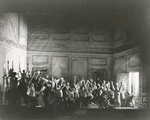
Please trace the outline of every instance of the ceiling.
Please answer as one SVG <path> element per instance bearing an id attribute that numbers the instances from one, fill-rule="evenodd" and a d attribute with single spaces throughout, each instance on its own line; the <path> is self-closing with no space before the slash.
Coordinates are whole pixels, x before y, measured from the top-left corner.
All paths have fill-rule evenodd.
<path id="1" fill-rule="evenodd" d="M 74 23 L 76 22 L 82 24 L 96 26 L 104 24 L 105 28 L 107 26 L 122 28 L 119 26 L 136 26 L 143 23 L 143 18 L 144 20 L 147 15 L 149 10 L 149 0 L 1 0 L 0 3 L 0 9 L 1 13 L 11 12 L 24 13 L 29 15 L 30 16 L 38 15 L 45 16 L 51 18 L 56 18 L 60 19 L 57 21 L 70 21 L 70 23 Z"/>
<path id="2" fill-rule="evenodd" d="M 86 13 L 91 12 L 89 13 L 96 12 L 107 12 L 106 15 L 109 11 L 110 13 L 119 14 L 123 12 L 123 13 L 134 14 L 143 12 L 149 7 L 149 3 L 148 0 L 1 0 L 0 3 L 0 7 L 3 12 L 19 12 L 42 13 L 42 12 L 47 13 L 55 14 L 57 11 L 57 14 L 68 13 L 78 12 L 80 11 Z"/>

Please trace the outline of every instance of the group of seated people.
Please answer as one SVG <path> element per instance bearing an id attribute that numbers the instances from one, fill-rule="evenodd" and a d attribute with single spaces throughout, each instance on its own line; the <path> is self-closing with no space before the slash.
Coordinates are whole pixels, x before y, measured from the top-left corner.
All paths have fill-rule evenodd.
<path id="1" fill-rule="evenodd" d="M 77 80 L 75 75 L 73 82 L 71 82 L 62 77 L 59 79 L 57 79 L 53 77 L 49 77 L 48 74 L 43 74 L 39 71 L 35 73 L 34 71 L 32 75 L 26 74 L 24 69 L 22 73 L 20 70 L 20 75 L 12 71 L 6 79 L 6 95 L 5 100 L 8 105 L 18 105 L 32 107 L 49 107 L 47 106 L 57 107 L 59 106 L 64 108 L 67 107 L 73 107 L 84 108 L 89 107 L 89 105 L 97 106 L 97 108 L 103 109 L 119 107 L 133 107 L 135 106 L 134 99 L 134 95 L 130 95 L 126 90 L 124 83 L 115 83 L 115 85 L 113 81 L 108 81 L 104 80 L 100 81 L 98 77 L 97 80 L 89 79 L 91 80 L 85 80 L 83 77 L 81 80 Z"/>

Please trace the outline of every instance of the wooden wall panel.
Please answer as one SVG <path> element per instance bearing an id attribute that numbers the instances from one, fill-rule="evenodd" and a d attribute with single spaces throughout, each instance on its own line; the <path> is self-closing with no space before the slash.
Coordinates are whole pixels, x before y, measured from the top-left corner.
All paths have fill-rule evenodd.
<path id="1" fill-rule="evenodd" d="M 70 40 L 70 33 L 54 33 L 53 38 L 53 40 Z"/>
<path id="2" fill-rule="evenodd" d="M 34 40 L 47 40 L 49 36 L 49 35 L 45 33 L 40 33 L 42 34 L 34 34 Z"/>
<path id="3" fill-rule="evenodd" d="M 107 59 L 105 58 L 92 58 L 91 61 L 91 65 L 94 66 L 107 66 Z"/>
<path id="4" fill-rule="evenodd" d="M 64 56 L 53 56 L 52 59 L 52 75 L 53 77 L 57 77 L 58 78 L 63 77 L 68 79 L 69 75 L 69 58 Z"/>
<path id="5" fill-rule="evenodd" d="M 81 80 L 83 76 L 86 80 L 88 77 L 88 58 L 72 58 L 72 76 L 76 76 L 77 78 L 77 80 Z"/>
<path id="6" fill-rule="evenodd" d="M 133 67 L 140 66 L 140 62 L 141 62 L 140 58 L 140 54 L 138 53 L 136 53 L 129 56 L 129 67 Z"/>
<path id="7" fill-rule="evenodd" d="M 28 57 L 29 69 L 31 70 L 36 67 L 47 67 L 49 71 L 48 70 L 48 74 L 51 76 L 58 77 L 65 77 L 68 79 L 66 80 L 72 81 L 73 77 L 73 76 L 77 76 L 77 80 L 81 80 L 83 76 L 84 77 L 86 78 L 84 79 L 88 79 L 92 78 L 92 74 L 91 73 L 93 69 L 97 71 L 98 70 L 102 69 L 106 69 L 107 70 L 109 75 L 109 79 L 111 79 L 111 55 L 105 54 L 102 55 L 98 54 L 91 54 L 73 53 L 64 53 L 56 52 L 58 53 L 50 52 L 30 52 L 32 51 L 28 52 Z M 46 66 L 46 64 L 33 64 L 32 62 L 33 56 L 41 56 L 41 55 L 45 56 L 49 56 L 49 62 Z M 102 60 L 104 60 L 103 62 L 99 62 Z M 93 60 L 92 62 L 90 61 Z M 103 65 L 100 65 L 101 64 Z"/>
<path id="8" fill-rule="evenodd" d="M 111 54 L 112 52 L 111 33 L 110 35 L 109 31 L 99 30 L 99 28 L 97 28 L 96 32 L 92 30 L 95 28 L 87 28 L 80 26 L 74 24 L 72 29 L 70 28 L 71 26 L 69 25 L 68 27 L 63 25 L 62 26 L 57 24 L 57 27 L 51 26 L 52 24 L 49 26 L 41 26 L 33 22 L 33 18 L 32 20 L 28 22 L 28 51 L 35 51 L 46 52 L 44 51 L 50 52 L 77 53 L 94 53 Z M 55 45 L 57 46 L 58 44 L 65 47 L 58 47 L 60 48 L 55 47 Z M 37 20 L 38 21 L 36 17 L 35 20 Z M 44 31 L 48 30 L 47 31 L 47 32 Z M 41 25 L 43 24 L 42 22 Z"/>
<path id="9" fill-rule="evenodd" d="M 72 36 L 73 40 L 78 41 L 89 41 L 90 37 L 89 35 L 79 34 L 75 34 Z"/>
<path id="10" fill-rule="evenodd" d="M 127 72 L 127 56 L 121 56 L 114 59 L 114 73 L 122 73 Z"/>
<path id="11" fill-rule="evenodd" d="M 40 65 L 41 64 L 48 64 L 49 60 L 49 56 L 43 55 L 34 55 L 31 57 L 33 57 L 32 59 L 32 63 L 36 65 L 36 64 Z"/>
<path id="12" fill-rule="evenodd" d="M 126 72 L 135 71 L 139 71 L 141 68 L 141 53 L 139 48 L 135 48 L 133 49 L 128 50 L 118 53 L 114 54 L 113 57 L 114 57 L 113 62 L 114 60 L 113 71 L 114 69 L 113 73 L 120 73 L 122 70 L 121 71 L 117 70 L 118 71 L 114 70 L 117 69 L 117 65 L 119 69 L 120 68 L 122 67 Z M 123 58 L 124 57 L 126 58 Z"/>
<path id="13" fill-rule="evenodd" d="M 106 42 L 106 36 L 102 35 L 97 35 L 93 34 L 93 40 L 99 42 Z"/>

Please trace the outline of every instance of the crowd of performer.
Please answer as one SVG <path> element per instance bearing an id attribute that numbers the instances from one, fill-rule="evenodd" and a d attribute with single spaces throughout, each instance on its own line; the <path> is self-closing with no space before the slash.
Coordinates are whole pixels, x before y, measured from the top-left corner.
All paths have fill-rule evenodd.
<path id="1" fill-rule="evenodd" d="M 109 108 L 122 107 L 134 107 L 135 103 L 134 102 L 134 95 L 130 95 L 126 90 L 125 88 L 125 84 L 121 82 L 119 83 L 114 83 L 113 81 L 99 80 L 99 77 L 95 80 L 91 79 L 86 81 L 83 77 L 81 80 L 77 80 L 75 75 L 73 81 L 71 82 L 63 77 L 59 78 L 50 77 L 46 72 L 44 74 L 39 71 L 30 73 L 24 71 L 26 70 L 20 71 L 19 75 L 16 73 L 11 69 L 9 73 L 9 76 L 5 77 L 6 84 L 5 87 L 5 103 L 9 105 L 15 105 L 31 107 L 46 107 L 50 106 L 57 107 L 59 106 L 64 108 L 67 107 L 76 107 L 80 108 L 87 107 L 92 104 L 98 106 L 98 108 L 105 109 Z"/>

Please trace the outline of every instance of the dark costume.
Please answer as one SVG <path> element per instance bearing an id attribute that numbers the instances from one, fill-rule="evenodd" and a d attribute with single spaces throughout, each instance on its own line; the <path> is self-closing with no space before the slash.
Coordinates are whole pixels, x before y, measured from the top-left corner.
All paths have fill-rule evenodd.
<path id="1" fill-rule="evenodd" d="M 8 104 L 11 105 L 17 105 L 18 94 L 17 85 L 18 81 L 17 83 L 17 77 L 16 79 L 15 74 L 12 75 L 14 76 L 8 77 L 8 81 L 7 92 Z"/>

